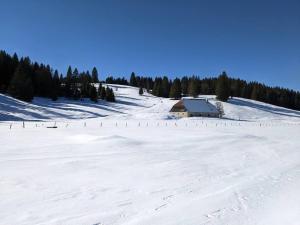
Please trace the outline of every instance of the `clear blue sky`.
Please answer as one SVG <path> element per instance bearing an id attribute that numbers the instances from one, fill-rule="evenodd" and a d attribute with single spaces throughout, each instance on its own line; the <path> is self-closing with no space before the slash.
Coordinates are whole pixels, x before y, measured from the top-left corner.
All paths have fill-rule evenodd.
<path id="1" fill-rule="evenodd" d="M 256 80 L 271 85 L 277 85 L 300 90 L 300 0 L 267 1 L 261 0 L 242 1 L 220 0 L 195 1 L 181 0 L 101 0 L 97 1 L 87 0 L 48 0 L 24 1 L 0 0 L 0 48 L 10 53 L 16 52 L 21 56 L 29 56 L 34 60 L 49 64 L 65 74 L 68 64 L 81 70 L 86 70 L 96 66 L 103 80 L 108 74 L 128 77 L 133 70 L 139 75 L 167 75 L 171 77 L 196 74 L 202 76 L 209 76 L 216 75 L 225 69 L 230 76 L 251 80 Z"/>

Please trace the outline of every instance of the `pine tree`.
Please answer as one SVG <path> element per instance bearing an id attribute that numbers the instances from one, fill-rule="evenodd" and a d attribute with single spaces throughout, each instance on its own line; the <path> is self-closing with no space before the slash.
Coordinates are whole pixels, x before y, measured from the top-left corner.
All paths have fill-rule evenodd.
<path id="1" fill-rule="evenodd" d="M 181 98 L 181 84 L 180 79 L 177 78 L 175 79 L 174 80 L 170 90 L 170 95 L 169 93 L 170 98 L 179 99 Z"/>
<path id="2" fill-rule="evenodd" d="M 106 90 L 106 101 L 113 102 L 115 102 L 115 98 L 113 90 L 111 88 L 107 87 Z"/>
<path id="3" fill-rule="evenodd" d="M 90 100 L 96 102 L 98 101 L 97 91 L 95 86 L 91 85 L 89 89 L 89 92 Z"/>
<path id="4" fill-rule="evenodd" d="M 51 96 L 51 98 L 54 102 L 55 101 L 57 100 L 60 93 L 60 79 L 58 73 L 58 72 L 59 71 L 55 70 L 52 80 Z"/>
<path id="5" fill-rule="evenodd" d="M 98 83 L 99 81 L 98 74 L 98 72 L 95 66 L 92 70 L 92 82 L 94 83 Z"/>
<path id="6" fill-rule="evenodd" d="M 137 82 L 136 77 L 134 72 L 131 73 L 130 82 L 130 86 L 138 87 L 137 86 Z"/>
<path id="7" fill-rule="evenodd" d="M 104 100 L 105 98 L 106 100 L 106 90 L 104 86 L 101 86 L 100 97 L 100 99 Z"/>
<path id="8" fill-rule="evenodd" d="M 139 95 L 143 95 L 144 92 L 142 87 L 140 87 L 139 90 Z"/>
<path id="9" fill-rule="evenodd" d="M 98 95 L 100 98 L 100 95 L 102 87 L 102 83 L 99 83 L 98 90 Z"/>
<path id="10" fill-rule="evenodd" d="M 254 86 L 251 93 L 251 99 L 256 100 L 258 100 L 259 92 L 257 85 L 254 85 Z"/>
<path id="11" fill-rule="evenodd" d="M 152 91 L 152 94 L 159 97 L 163 97 L 163 91 L 162 82 L 162 78 L 160 77 L 156 77 L 154 83 Z"/>
<path id="12" fill-rule="evenodd" d="M 77 100 L 80 99 L 81 93 L 79 89 L 79 72 L 77 68 L 75 68 L 72 75 L 71 84 L 71 92 L 73 99 Z"/>
<path id="13" fill-rule="evenodd" d="M 72 78 L 73 74 L 71 66 L 69 66 L 67 72 L 65 80 L 64 90 L 65 94 L 65 96 L 69 98 L 72 97 Z"/>
<path id="14" fill-rule="evenodd" d="M 197 97 L 200 94 L 199 87 L 197 79 L 193 77 L 194 78 L 190 79 L 188 89 L 188 94 L 193 97 Z"/>
<path id="15" fill-rule="evenodd" d="M 9 94 L 14 97 L 18 99 L 30 102 L 33 98 L 34 97 L 34 93 L 32 81 L 29 75 L 25 73 L 24 68 L 21 66 L 23 65 L 19 65 L 16 70 L 10 84 L 9 89 Z"/>
<path id="16" fill-rule="evenodd" d="M 221 101 L 225 101 L 225 103 L 228 99 L 230 94 L 230 90 L 229 81 L 226 72 L 223 72 L 218 78 L 217 82 L 216 91 L 217 99 Z"/>
<path id="17" fill-rule="evenodd" d="M 182 93 L 183 95 L 184 96 L 188 94 L 188 78 L 187 77 L 183 77 L 181 80 Z"/>
<path id="18" fill-rule="evenodd" d="M 164 76 L 162 80 L 161 86 L 162 90 L 162 92 L 161 96 L 166 98 L 169 97 L 170 87 L 169 79 L 165 76 Z"/>
<path id="19" fill-rule="evenodd" d="M 111 102 L 115 102 L 115 96 L 113 90 L 111 88 Z"/>

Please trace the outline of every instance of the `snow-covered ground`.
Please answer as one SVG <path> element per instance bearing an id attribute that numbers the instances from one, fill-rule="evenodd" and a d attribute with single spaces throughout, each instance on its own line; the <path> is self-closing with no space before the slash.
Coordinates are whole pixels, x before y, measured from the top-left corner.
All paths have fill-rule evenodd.
<path id="1" fill-rule="evenodd" d="M 226 119 L 198 118 L 175 119 L 167 112 L 176 101 L 158 98 L 149 95 L 139 96 L 137 89 L 124 86 L 114 86 L 118 102 L 93 104 L 87 100 L 81 102 L 62 100 L 55 102 L 36 98 L 32 104 L 21 102 L 3 95 L 0 96 L 0 179 L 0 224 L 38 225 L 154 225 L 197 225 L 201 224 L 222 225 L 298 225 L 300 220 L 300 116 L 299 112 L 245 99 L 235 98 L 224 104 Z M 58 129 L 46 128 L 56 123 Z"/>

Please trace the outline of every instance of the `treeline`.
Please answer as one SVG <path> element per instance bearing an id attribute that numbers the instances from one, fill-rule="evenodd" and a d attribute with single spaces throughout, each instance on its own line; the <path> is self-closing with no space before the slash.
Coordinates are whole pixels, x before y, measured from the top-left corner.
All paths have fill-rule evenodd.
<path id="1" fill-rule="evenodd" d="M 239 79 L 231 78 L 224 72 L 218 76 L 220 77 L 212 78 L 201 78 L 198 76 L 184 76 L 181 78 L 170 79 L 166 76 L 153 78 L 149 77 L 140 77 L 132 73 L 128 84 L 132 86 L 143 88 L 150 92 L 154 95 L 160 97 L 168 97 L 178 99 L 184 96 L 191 96 L 195 97 L 201 94 L 204 95 L 212 95 L 216 94 L 218 99 L 224 101 L 231 97 L 240 97 L 259 101 L 292 109 L 300 110 L 300 93 L 290 89 L 278 87 L 270 87 L 257 82 L 249 82 Z"/>
<path id="2" fill-rule="evenodd" d="M 0 51 L 0 92 L 7 93 L 16 98 L 27 101 L 31 101 L 34 96 L 46 97 L 55 100 L 59 97 L 66 97 L 72 99 L 76 99 L 89 98 L 94 101 L 100 99 L 104 99 L 108 101 L 115 101 L 114 93 L 112 89 L 107 87 L 105 88 L 99 80 L 97 70 L 94 66 L 91 73 L 88 71 L 80 72 L 76 69 L 68 68 L 66 75 L 59 74 L 57 70 L 52 70 L 50 66 L 33 62 L 27 57 L 19 59 L 15 53 L 12 57 L 4 51 Z M 184 76 L 181 78 L 170 79 L 166 76 L 159 76 L 154 78 L 146 76 L 138 76 L 133 72 L 128 80 L 124 77 L 115 78 L 111 76 L 107 77 L 105 83 L 112 84 L 130 85 L 135 87 L 139 87 L 139 93 L 143 93 L 143 89 L 159 97 L 173 98 L 178 99 L 184 96 L 212 95 L 216 94 L 218 99 L 225 101 L 231 97 L 241 97 L 260 101 L 293 109 L 300 110 L 300 93 L 290 89 L 278 87 L 270 87 L 257 82 L 248 82 L 244 80 L 231 78 L 224 72 L 219 77 L 207 78 L 201 78 L 198 76 Z"/>
<path id="3" fill-rule="evenodd" d="M 64 97 L 77 100 L 79 99 L 88 98 L 96 102 L 100 98 L 109 101 L 115 101 L 114 93 L 112 89 L 107 87 L 105 89 L 99 82 L 97 69 L 94 67 L 91 73 L 88 71 L 79 72 L 77 68 L 72 69 L 70 65 L 66 74 L 67 75 L 59 74 L 57 70 L 53 70 L 49 65 L 40 64 L 36 62 L 31 62 L 30 57 L 18 58 L 17 53 L 12 56 L 3 51 L 0 51 L 0 93 L 7 93 L 16 98 L 26 101 L 31 101 L 34 96 L 50 98 L 55 101 L 59 97 Z"/>

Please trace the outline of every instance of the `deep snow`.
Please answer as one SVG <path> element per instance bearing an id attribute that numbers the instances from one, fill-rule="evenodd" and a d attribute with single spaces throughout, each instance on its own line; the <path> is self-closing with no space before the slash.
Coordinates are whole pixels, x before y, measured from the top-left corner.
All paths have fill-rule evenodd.
<path id="1" fill-rule="evenodd" d="M 222 225 L 226 224 L 239 225 L 298 225 L 300 220 L 300 135 L 300 125 L 299 112 L 249 100 L 235 98 L 224 104 L 226 119 L 191 118 L 177 120 L 171 117 L 168 111 L 175 101 L 157 98 L 150 95 L 138 96 L 138 89 L 119 86 L 116 91 L 119 102 L 110 104 L 100 102 L 96 105 L 89 102 L 72 102 L 64 100 L 53 102 L 43 99 L 37 99 L 30 105 L 5 96 L 0 96 L 0 117 L 3 121 L 0 125 L 0 224 L 79 225 L 134 225 L 173 224 L 196 225 L 201 224 Z M 58 129 L 47 129 L 56 122 Z M 24 129 L 21 120 L 26 120 Z"/>

